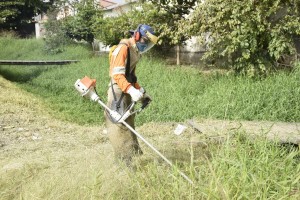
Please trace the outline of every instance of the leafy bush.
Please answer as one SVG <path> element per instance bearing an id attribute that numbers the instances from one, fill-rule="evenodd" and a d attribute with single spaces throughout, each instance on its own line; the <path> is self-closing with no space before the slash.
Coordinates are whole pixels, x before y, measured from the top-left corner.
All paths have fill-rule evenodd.
<path id="1" fill-rule="evenodd" d="M 45 25 L 46 30 L 47 30 L 45 34 L 45 49 L 47 53 L 53 54 L 60 53 L 64 51 L 67 44 L 68 44 L 71 42 L 70 38 L 66 35 L 66 31 L 62 28 L 63 26 L 63 21 L 61 20 L 56 20 L 56 16 L 54 13 L 49 13 L 49 18 L 47 22 Z"/>
<path id="2" fill-rule="evenodd" d="M 300 2 L 292 0 L 284 0 L 244 1 L 220 0 L 210 0 L 199 4 L 194 13 L 188 31 L 195 35 L 200 35 L 204 41 L 203 33 L 210 33 L 209 51 L 205 55 L 204 59 L 222 59 L 225 66 L 233 68 L 236 72 L 240 72 L 248 74 L 252 76 L 259 74 L 267 74 L 274 69 L 285 68 L 291 68 L 297 54 L 294 42 L 295 36 L 300 35 Z"/>
<path id="3" fill-rule="evenodd" d="M 34 16 L 41 13 L 45 13 L 53 4 L 54 0 L 43 1 L 37 0 L 6 0 L 0 2 L 0 9 L 1 7 L 0 16 L 0 30 L 2 31 L 4 30 L 9 31 L 14 30 L 19 36 L 24 37 L 30 37 L 34 32 L 34 28 L 35 26 L 32 20 Z"/>
<path id="4" fill-rule="evenodd" d="M 65 19 L 64 20 L 63 26 L 62 28 L 66 31 L 66 35 L 71 38 L 74 39 L 79 40 L 77 41 L 83 40 L 91 44 L 94 40 L 94 35 L 92 31 L 92 25 L 94 22 L 96 18 L 101 19 L 102 19 L 102 12 L 98 6 L 94 5 L 94 1 L 93 0 L 90 0 L 81 2 L 75 4 L 75 9 L 77 10 L 77 14 L 74 16 L 69 16 Z"/>
<path id="5" fill-rule="evenodd" d="M 173 44 L 179 41 L 175 38 L 173 41 L 173 37 L 176 32 L 174 29 L 176 22 L 172 16 L 172 14 L 160 9 L 154 5 L 150 3 L 143 3 L 135 6 L 131 11 L 124 13 L 121 12 L 119 16 L 106 18 L 105 19 L 99 18 L 96 21 L 93 25 L 93 29 L 97 39 L 101 41 L 106 45 L 113 45 L 118 43 L 121 38 L 128 37 L 128 30 L 135 30 L 139 24 L 148 24 L 152 26 L 159 37 L 160 38 L 158 43 L 162 45 Z"/>
<path id="6" fill-rule="evenodd" d="M 129 30 L 133 29 L 133 25 L 126 14 L 119 15 L 121 16 L 110 18 L 104 18 L 106 19 L 100 18 L 96 19 L 95 23 L 93 25 L 93 31 L 97 39 L 104 43 L 103 44 L 111 46 L 119 43 L 120 39 L 125 37 Z"/>

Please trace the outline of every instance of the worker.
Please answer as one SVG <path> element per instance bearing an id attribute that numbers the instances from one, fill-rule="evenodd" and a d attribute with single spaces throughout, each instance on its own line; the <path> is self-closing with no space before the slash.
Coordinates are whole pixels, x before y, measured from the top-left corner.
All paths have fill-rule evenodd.
<path id="1" fill-rule="evenodd" d="M 136 74 L 135 75 L 136 65 L 141 58 L 141 54 L 143 54 L 153 47 L 157 42 L 158 38 L 151 27 L 145 24 L 140 24 L 135 31 L 129 31 L 132 36 L 128 39 L 122 39 L 118 45 L 110 52 L 110 70 L 109 68 L 110 81 L 108 91 L 108 98 L 107 106 L 121 114 L 123 114 L 127 107 L 133 102 L 143 101 L 145 99 L 150 97 L 146 93 L 145 89 L 138 84 Z M 108 113 L 105 114 L 106 121 L 106 125 L 109 139 L 113 147 L 116 157 L 122 159 L 126 164 L 130 164 L 133 156 L 142 154 L 142 151 L 138 142 L 137 136 L 121 123 L 116 123 Z M 132 115 L 125 120 L 133 129 L 135 128 L 134 121 L 135 116 Z"/>

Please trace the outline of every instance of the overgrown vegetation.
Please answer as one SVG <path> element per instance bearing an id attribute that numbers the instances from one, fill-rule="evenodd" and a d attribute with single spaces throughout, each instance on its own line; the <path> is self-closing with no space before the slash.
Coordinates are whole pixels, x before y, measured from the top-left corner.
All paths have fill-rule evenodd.
<path id="1" fill-rule="evenodd" d="M 56 12 L 52 11 L 54 12 L 48 12 L 48 16 L 49 18 L 46 24 L 45 25 L 46 30 L 45 37 L 43 38 L 45 41 L 45 45 L 44 50 L 49 54 L 56 54 L 64 52 L 67 45 L 71 44 L 72 42 L 70 36 L 69 38 L 66 31 L 62 28 L 64 23 L 61 21 L 56 20 Z"/>
<path id="2" fill-rule="evenodd" d="M 182 121 L 197 116 L 209 118 L 282 121 L 291 122 L 300 121 L 300 93 L 299 82 L 300 72 L 299 65 L 293 72 L 281 72 L 262 79 L 254 79 L 244 76 L 234 76 L 233 74 L 212 72 L 208 76 L 195 68 L 186 68 L 166 66 L 163 61 L 152 57 L 144 57 L 139 64 L 137 71 L 140 84 L 144 86 L 153 99 L 153 103 L 149 107 L 145 113 L 138 117 L 138 124 L 151 121 Z M 97 79 L 97 91 L 105 101 L 108 81 L 108 62 L 106 56 L 91 56 L 89 51 L 80 45 L 68 47 L 66 52 L 52 56 L 44 53 L 42 40 L 23 40 L 3 38 L 0 41 L 1 48 L 6 48 L 6 51 L 1 52 L 1 57 L 8 59 L 37 59 L 41 60 L 50 59 L 80 59 L 81 62 L 65 66 L 55 67 L 29 66 L 25 67 L 15 66 L 1 66 L 0 70 L 2 75 L 10 80 L 17 81 L 23 87 L 46 100 L 55 114 L 65 119 L 79 123 L 98 123 L 102 121 L 102 110 L 95 105 L 87 103 L 82 107 L 83 100 L 79 97 L 73 86 L 76 80 L 86 75 Z M 86 116 L 82 118 L 77 118 L 78 114 Z M 96 118 L 95 113 L 100 113 Z M 16 48 L 20 51 L 15 53 Z"/>
<path id="3" fill-rule="evenodd" d="M 55 0 L 42 1 L 38 0 L 6 0 L 0 2 L 0 31 L 15 31 L 19 36 L 28 37 L 28 35 L 34 34 L 34 28 L 33 17 L 35 17 L 37 13 L 39 14 L 47 11 L 53 4 Z"/>
<path id="4" fill-rule="evenodd" d="M 64 19 L 64 23 L 61 27 L 66 31 L 66 35 L 70 37 L 72 39 L 79 41 L 83 40 L 91 44 L 94 42 L 95 37 L 93 31 L 93 25 L 97 19 L 101 19 L 103 18 L 102 11 L 99 5 L 95 5 L 94 1 L 92 0 L 84 0 L 86 1 L 82 1 L 77 4 L 75 4 L 74 8 L 77 12 L 77 15 L 73 16 L 68 16 Z"/>
<path id="5" fill-rule="evenodd" d="M 165 46 L 165 45 L 174 44 L 174 41 L 172 44 L 172 36 L 167 33 L 163 35 L 162 32 L 166 29 L 168 29 L 168 33 L 170 33 L 170 30 L 174 28 L 174 21 L 171 14 L 163 10 L 159 10 L 152 4 L 145 3 L 143 4 L 139 4 L 130 11 L 129 12 L 119 11 L 119 16 L 104 18 L 97 18 L 93 25 L 93 30 L 97 39 L 104 43 L 106 45 L 111 45 L 118 44 L 121 38 L 130 37 L 129 30 L 136 30 L 139 24 L 150 24 L 154 28 L 156 33 L 160 35 L 160 39 L 158 43 Z M 177 44 L 179 41 L 175 39 Z M 176 32 L 173 33 L 175 36 Z"/>
<path id="6" fill-rule="evenodd" d="M 108 45 L 117 43 L 120 37 L 124 36 L 124 32 L 140 23 L 146 23 L 151 24 L 160 35 L 160 39 L 159 44 L 166 46 L 181 45 L 187 39 L 193 36 L 197 36 L 202 44 L 207 46 L 207 51 L 203 59 L 209 63 L 229 69 L 233 69 L 236 73 L 245 74 L 251 77 L 271 75 L 274 71 L 285 69 L 292 70 L 298 60 L 299 46 L 297 51 L 296 45 L 299 44 L 300 28 L 300 11 L 299 2 L 293 0 L 243 1 L 240 4 L 230 0 L 224 1 L 219 0 L 203 1 L 198 1 L 197 5 L 194 1 L 178 1 L 160 1 L 153 4 L 143 3 L 136 9 L 116 17 L 98 21 L 94 24 L 100 24 L 96 28 L 97 37 L 106 44 Z"/>
<path id="7" fill-rule="evenodd" d="M 1 59 L 40 60 L 77 59 L 82 62 L 65 66 L 0 66 L 0 75 L 13 82 L 17 87 L 10 87 L 11 83 L 7 84 L 0 83 L 3 94 L 8 96 L 15 92 L 19 95 L 0 98 L 2 104 L 17 106 L 13 113 L 3 105 L 0 110 L 5 115 L 4 120 L 17 115 L 23 110 L 27 111 L 38 103 L 53 117 L 35 116 L 40 114 L 39 110 L 32 111 L 32 116 L 26 119 L 28 124 L 39 126 L 30 128 L 35 131 L 45 131 L 44 138 L 36 140 L 26 136 L 21 118 L 13 122 L 19 127 L 0 127 L 3 134 L 0 138 L 0 199 L 293 199 L 300 199 L 300 156 L 298 147 L 271 142 L 263 136 L 253 139 L 239 129 L 230 131 L 222 141 L 215 142 L 204 137 L 200 139 L 205 145 L 194 145 L 190 143 L 180 146 L 174 145 L 177 141 L 170 139 L 169 132 L 149 130 L 148 122 L 181 122 L 191 118 L 205 118 L 247 120 L 261 120 L 295 122 L 300 122 L 300 63 L 295 64 L 291 71 L 282 71 L 271 73 L 271 69 L 279 67 L 276 63 L 281 56 L 291 56 L 294 52 L 289 39 L 290 33 L 298 36 L 299 4 L 295 1 L 265 1 L 238 2 L 245 7 L 226 1 L 205 1 L 207 6 L 212 2 L 218 7 L 210 7 L 209 14 L 217 12 L 212 20 L 227 19 L 222 13 L 230 14 L 230 10 L 240 9 L 233 20 L 246 28 L 232 36 L 233 32 L 227 30 L 224 20 L 225 31 L 229 37 L 224 37 L 222 41 L 215 37 L 213 41 L 225 52 L 220 54 L 225 59 L 226 67 L 247 74 L 270 74 L 266 77 L 237 76 L 229 71 L 210 71 L 206 73 L 196 68 L 169 66 L 156 57 L 143 57 L 137 69 L 140 84 L 146 88 L 153 101 L 145 111 L 137 117 L 137 128 L 144 128 L 145 134 L 158 143 L 160 150 L 195 182 L 192 188 L 177 172 L 164 165 L 164 162 L 147 150 L 143 156 L 135 160 L 133 169 L 118 167 L 106 145 L 106 136 L 99 134 L 103 123 L 103 111 L 98 105 L 80 97 L 74 87 L 74 82 L 85 75 L 97 79 L 97 91 L 105 102 L 108 81 L 108 61 L 106 56 L 92 56 L 90 48 L 83 44 L 78 45 L 63 43 L 63 51 L 60 46 L 54 46 L 53 54 L 46 53 L 44 49 L 45 41 L 30 39 L 22 40 L 11 37 L 0 38 L 0 48 L 6 50 L 0 52 Z M 286 2 L 296 5 L 294 15 L 290 13 L 271 29 L 266 28 L 264 23 L 267 18 L 261 17 L 263 26 L 256 22 L 256 11 L 262 15 L 271 16 L 261 10 L 272 8 L 273 14 L 277 12 L 274 5 L 287 5 L 280 2 Z M 133 27 L 139 23 L 138 18 L 144 15 L 135 11 L 121 18 L 116 18 L 122 25 L 117 30 L 123 31 Z M 163 20 L 167 13 L 163 12 L 157 13 L 154 9 L 147 13 L 155 21 Z M 252 40 L 248 22 L 261 34 Z M 166 37 L 164 41 L 175 41 L 173 37 L 168 39 L 163 28 L 158 30 Z M 247 10 L 249 3 L 257 5 L 257 10 Z M 132 24 L 122 23 L 129 15 Z M 107 20 L 107 27 L 112 27 L 113 21 Z M 56 124 L 52 118 L 65 120 Z M 117 37 L 106 37 L 111 41 L 120 36 L 113 32 Z M 11 139 L 6 143 L 1 140 L 6 137 Z M 243 16 L 243 11 L 254 18 Z M 196 32 L 199 27 L 190 24 Z M 222 46 L 224 41 L 231 44 Z M 221 25 L 215 21 L 217 29 Z M 27 96 L 30 91 L 34 96 Z M 215 58 L 214 52 L 209 52 Z M 59 40 L 52 41 L 60 44 Z M 202 23 L 200 28 L 206 27 Z M 210 49 L 214 49 L 213 42 Z M 65 36 L 65 31 L 60 32 Z"/>
<path id="8" fill-rule="evenodd" d="M 298 1 L 290 0 L 240 1 L 240 3 L 230 0 L 209 0 L 205 1 L 191 0 L 139 1 L 132 5 L 132 9 L 128 13 L 121 9 L 116 17 L 104 18 L 100 7 L 91 0 L 77 1 L 51 1 L 44 5 L 35 1 L 25 1 L 25 4 L 35 8 L 39 13 L 44 9 L 48 9 L 54 2 L 57 8 L 64 4 L 70 6 L 77 11 L 75 16 L 70 16 L 57 22 L 49 20 L 47 39 L 48 43 L 47 48 L 53 53 L 64 51 L 63 46 L 66 41 L 65 36 L 78 41 L 83 40 L 91 44 L 95 38 L 107 45 L 113 45 L 119 42 L 120 38 L 129 36 L 125 33 L 142 23 L 151 24 L 160 37 L 159 44 L 164 50 L 175 45 L 182 45 L 189 37 L 196 36 L 207 47 L 207 51 L 203 59 L 216 66 L 220 66 L 231 69 L 240 74 L 246 74 L 251 77 L 271 75 L 274 71 L 285 69 L 292 70 L 299 59 L 300 31 L 300 5 Z M 8 3 L 0 3 L 8 12 L 7 16 L 13 16 L 18 12 L 10 4 L 17 6 L 22 4 L 19 0 Z"/>
<path id="9" fill-rule="evenodd" d="M 209 33 L 209 49 L 204 58 L 209 61 L 221 59 L 227 68 L 231 68 L 238 72 L 252 76 L 262 75 L 266 75 L 272 71 L 284 68 L 293 68 L 293 64 L 298 60 L 295 41 L 300 35 L 300 1 L 288 0 L 243 1 L 238 2 L 230 0 L 209 0 L 199 4 L 196 8 L 191 19 L 190 24 L 191 29 L 188 29 L 188 33 L 199 36 L 204 40 Z"/>
<path id="10" fill-rule="evenodd" d="M 145 150 L 145 155 L 134 161 L 135 171 L 117 166 L 104 143 L 105 139 L 99 134 L 84 132 L 83 126 L 72 127 L 67 134 L 54 131 L 59 124 L 55 124 L 42 140 L 18 140 L 15 145 L 0 146 L 0 163 L 0 199 L 7 199 L 175 199 L 299 199 L 300 178 L 299 149 L 289 146 L 284 146 L 261 137 L 256 140 L 238 130 L 233 132 L 221 143 L 205 140 L 207 146 L 186 146 L 180 148 L 174 145 L 164 132 L 155 135 L 146 126 L 145 134 L 158 141 L 160 149 L 168 157 L 172 156 L 174 163 L 194 181 L 194 187 L 190 186 L 176 171 L 169 168 L 149 150 Z M 299 89 L 300 65 L 291 73 L 278 73 L 263 79 L 256 80 L 231 74 L 212 72 L 207 75 L 194 68 L 189 68 L 166 66 L 163 61 L 150 57 L 144 57 L 138 67 L 137 71 L 140 82 L 154 99 L 151 105 L 137 118 L 139 125 L 151 122 L 182 121 L 194 117 L 233 119 L 256 119 L 290 121 L 300 121 L 300 93 Z M 41 102 L 45 108 L 53 117 L 87 125 L 102 124 L 103 110 L 95 104 L 81 98 L 75 90 L 73 85 L 76 80 L 86 75 L 97 79 L 97 90 L 101 97 L 105 97 L 108 81 L 108 65 L 107 57 L 91 56 L 89 50 L 81 46 L 68 46 L 63 53 L 53 55 L 45 54 L 42 40 L 28 39 L 0 38 L 0 48 L 7 50 L 1 51 L 0 57 L 7 59 L 81 59 L 80 63 L 63 66 L 0 66 L 0 75 L 12 81 L 21 89 L 31 92 L 37 98 L 32 103 L 30 97 L 20 95 L 19 105 Z M 64 122 L 61 126 L 65 129 L 69 129 Z M 163 143 L 161 137 L 167 137 Z"/>

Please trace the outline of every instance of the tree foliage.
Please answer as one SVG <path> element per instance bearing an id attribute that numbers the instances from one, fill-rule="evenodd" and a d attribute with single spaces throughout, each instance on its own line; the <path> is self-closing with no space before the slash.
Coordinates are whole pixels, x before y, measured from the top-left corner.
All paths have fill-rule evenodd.
<path id="1" fill-rule="evenodd" d="M 13 30 L 17 32 L 21 35 L 25 35 L 31 32 L 34 27 L 33 21 L 33 17 L 38 13 L 45 12 L 54 2 L 54 0 L 50 0 L 49 2 L 44 2 L 40 0 L 8 0 L 4 1 L 0 1 L 0 25 L 1 26 L 0 30 Z"/>
<path id="2" fill-rule="evenodd" d="M 75 4 L 74 6 L 77 12 L 78 13 L 74 16 L 68 16 L 64 21 L 64 26 L 63 26 L 66 32 L 66 33 L 70 38 L 78 40 L 84 40 L 90 43 L 94 42 L 94 34 L 92 30 L 92 26 L 96 20 L 96 19 L 101 20 L 103 17 L 102 12 L 98 5 L 94 3 L 94 0 L 84 0 Z"/>
<path id="3" fill-rule="evenodd" d="M 187 4 L 182 3 L 182 6 L 178 6 L 178 3 L 171 7 L 167 7 L 166 1 L 160 3 L 155 1 L 152 3 L 149 1 L 141 4 L 136 4 L 132 10 L 128 12 L 121 12 L 119 16 L 110 18 L 101 19 L 97 19 L 93 26 L 93 30 L 97 36 L 97 39 L 101 40 L 104 44 L 109 45 L 115 44 L 119 42 L 120 38 L 129 36 L 125 34 L 130 30 L 136 29 L 138 25 L 143 23 L 151 25 L 159 36 L 159 44 L 163 46 L 170 46 L 174 45 L 181 44 L 188 38 L 182 27 L 185 21 L 184 15 L 190 11 L 188 8 Z M 194 1 L 182 1 L 185 2 L 190 2 L 190 6 Z"/>
<path id="4" fill-rule="evenodd" d="M 1 7 L 0 14 L 0 21 L 1 25 L 5 25 L 4 24 L 7 20 L 15 18 L 16 16 L 19 12 L 17 8 L 19 7 L 17 6 L 22 6 L 25 4 L 20 1 L 4 1 L 0 2 L 0 9 Z"/>
<path id="5" fill-rule="evenodd" d="M 160 1 L 154 0 L 149 0 L 149 2 L 153 3 L 157 7 L 160 9 L 162 9 L 171 14 L 175 16 L 181 17 L 185 15 L 188 15 L 194 7 L 197 1 L 198 0 L 158 0 Z"/>
<path id="6" fill-rule="evenodd" d="M 189 23 L 189 28 L 187 34 L 199 35 L 204 40 L 204 32 L 210 35 L 209 51 L 205 55 L 204 59 L 223 59 L 225 66 L 230 66 L 238 72 L 246 73 L 252 76 L 259 74 L 266 74 L 274 69 L 292 66 L 290 61 L 295 58 L 297 54 L 294 41 L 294 37 L 299 37 L 300 33 L 300 2 L 296 0 L 252 0 L 248 1 L 218 0 L 207 0 L 198 4 Z"/>
<path id="7" fill-rule="evenodd" d="M 63 52 L 65 48 L 71 41 L 66 32 L 64 28 L 63 20 L 56 20 L 57 12 L 55 9 L 48 12 L 48 20 L 45 24 L 46 31 L 44 39 L 45 41 L 45 51 L 50 54 L 55 54 Z"/>
<path id="8" fill-rule="evenodd" d="M 196 4 L 197 0 L 162 0 L 158 1 L 154 0 L 149 0 L 155 7 L 158 11 L 163 11 L 168 14 L 168 18 L 164 18 L 164 22 L 160 25 L 162 30 L 160 36 L 163 38 L 167 38 L 169 42 L 169 44 L 173 45 L 174 44 L 176 45 L 184 43 L 185 40 L 189 38 L 189 35 L 185 33 L 183 28 L 182 30 L 182 26 L 186 24 L 186 18 L 194 8 Z"/>
<path id="9" fill-rule="evenodd" d="M 157 34 L 160 36 L 159 44 L 166 43 L 170 42 L 170 37 L 165 37 L 160 35 L 164 30 L 165 24 L 172 21 L 172 18 L 170 14 L 162 10 L 158 10 L 153 4 L 143 3 L 144 4 L 139 4 L 134 7 L 131 11 L 127 12 L 121 12 L 119 16 L 113 17 L 97 19 L 93 26 L 94 32 L 98 39 L 106 45 L 110 45 L 117 44 L 121 38 L 130 36 L 129 34 L 129 30 L 135 30 L 139 24 L 148 24 L 152 26 Z"/>
<path id="10" fill-rule="evenodd" d="M 121 38 L 128 37 L 128 31 L 136 29 L 138 25 L 143 23 L 151 25 L 159 36 L 159 45 L 166 46 L 180 45 L 192 36 L 198 36 L 207 43 L 208 50 L 203 58 L 207 61 L 222 61 L 222 65 L 233 69 L 237 72 L 248 74 L 252 76 L 259 74 L 267 74 L 274 69 L 291 68 L 294 61 L 298 58 L 294 39 L 300 38 L 300 1 L 296 0 L 185 0 L 149 0 L 141 1 L 133 6 L 131 11 L 127 12 L 120 11 L 120 15 L 116 17 L 104 18 L 101 10 L 95 5 L 93 0 L 71 1 L 77 11 L 76 15 L 53 24 L 57 32 L 49 29 L 50 36 L 61 38 L 66 36 L 78 40 L 84 40 L 91 43 L 95 37 L 106 45 L 112 45 L 118 43 Z M 64 2 L 70 0 L 51 0 L 47 5 L 39 0 L 10 0 L 0 3 L 0 21 L 1 29 L 21 29 L 21 24 L 29 23 L 33 16 L 48 9 L 51 4 Z M 50 40 L 49 44 L 55 44 Z"/>

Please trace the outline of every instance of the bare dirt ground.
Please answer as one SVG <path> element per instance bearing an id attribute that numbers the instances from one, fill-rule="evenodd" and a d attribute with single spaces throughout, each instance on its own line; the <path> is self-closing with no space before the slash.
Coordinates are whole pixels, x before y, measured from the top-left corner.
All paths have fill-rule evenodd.
<path id="1" fill-rule="evenodd" d="M 37 151 L 67 151 L 83 151 L 93 154 L 101 154 L 111 156 L 112 150 L 106 136 L 103 131 L 104 127 L 102 125 L 85 127 L 55 119 L 44 111 L 45 107 L 41 102 L 32 95 L 22 90 L 10 82 L 0 77 L 0 161 L 0 171 L 12 168 L 22 167 L 22 162 L 17 161 L 26 156 L 35 155 Z M 221 120 L 199 119 L 195 119 L 180 123 L 188 127 L 181 135 L 175 135 L 174 131 L 179 123 L 148 123 L 136 129 L 149 139 L 150 137 L 150 141 L 163 147 L 165 141 L 180 145 L 186 145 L 193 144 L 197 145 L 205 143 L 205 139 L 209 138 L 217 140 L 237 130 L 246 132 L 253 135 L 257 134 L 264 135 L 271 139 L 278 139 L 283 142 L 291 142 L 296 144 L 300 144 L 300 123 L 266 122 L 231 121 Z M 14 159 L 10 158 L 13 153 Z"/>
<path id="2" fill-rule="evenodd" d="M 44 111 L 45 105 L 41 104 L 39 100 L 29 93 L 25 92 L 0 76 L 0 90 L 1 91 L 0 102 L 0 159 L 4 160 L 7 159 L 6 155 L 15 153 L 17 158 L 32 152 L 39 150 L 47 149 L 53 151 L 66 151 L 78 148 L 83 148 L 97 144 L 107 141 L 102 134 L 103 126 L 91 127 L 84 127 L 74 124 L 57 120 L 52 117 Z M 7 164 L 1 167 L 10 167 L 8 162 Z"/>

